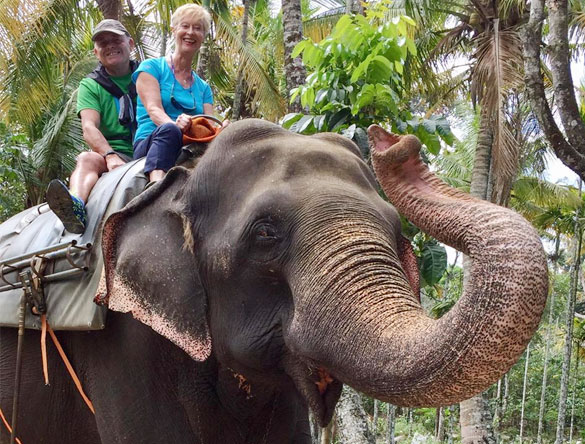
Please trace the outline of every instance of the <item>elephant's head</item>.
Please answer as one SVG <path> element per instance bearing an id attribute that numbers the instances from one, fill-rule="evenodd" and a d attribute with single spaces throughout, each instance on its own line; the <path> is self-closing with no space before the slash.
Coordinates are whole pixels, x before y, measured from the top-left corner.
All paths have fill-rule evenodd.
<path id="1" fill-rule="evenodd" d="M 453 190 L 433 176 L 419 160 L 420 143 L 413 137 L 398 138 L 376 127 L 370 129 L 374 167 L 387 196 L 405 216 L 433 236 L 473 257 L 472 275 L 463 297 L 450 312 L 437 321 L 424 315 L 418 297 L 418 278 L 410 244 L 401 236 L 398 212 L 378 195 L 374 178 L 353 142 L 332 133 L 304 137 L 257 119 L 230 124 L 213 142 L 193 172 L 180 168 L 172 169 L 165 179 L 108 220 L 103 234 L 110 309 L 128 312 L 177 344 L 197 360 L 205 360 L 212 351 L 220 362 L 251 379 L 278 384 L 293 383 L 324 424 L 329 420 L 343 382 L 374 397 L 400 405 L 427 406 L 452 404 L 483 390 L 508 370 L 524 349 L 539 321 L 547 293 L 547 270 L 540 240 L 530 225 L 516 213 Z"/>

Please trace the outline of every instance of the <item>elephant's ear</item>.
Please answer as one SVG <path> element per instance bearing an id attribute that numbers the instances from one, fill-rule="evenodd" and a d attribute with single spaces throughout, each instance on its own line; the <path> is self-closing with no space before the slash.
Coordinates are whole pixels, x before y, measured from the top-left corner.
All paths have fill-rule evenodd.
<path id="1" fill-rule="evenodd" d="M 198 361 L 204 361 L 211 353 L 211 340 L 206 318 L 206 298 L 191 249 L 184 237 L 182 209 L 182 194 L 190 172 L 186 169 L 177 167 L 169 171 L 164 180 L 144 192 L 125 207 L 122 211 L 112 214 L 105 223 L 103 231 L 103 249 L 107 292 L 105 300 L 112 311 L 131 312 L 134 318 L 147 325 L 173 342 Z"/>

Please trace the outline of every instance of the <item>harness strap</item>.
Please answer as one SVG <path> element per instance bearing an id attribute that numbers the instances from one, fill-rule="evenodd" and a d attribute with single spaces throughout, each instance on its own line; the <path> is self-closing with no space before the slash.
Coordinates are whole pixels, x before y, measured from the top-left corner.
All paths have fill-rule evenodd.
<path id="1" fill-rule="evenodd" d="M 46 345 L 46 340 L 47 324 L 46 315 L 42 313 L 41 318 L 41 352 L 43 372 L 44 377 L 45 385 L 49 385 L 48 368 L 47 352 Z"/>
<path id="2" fill-rule="evenodd" d="M 45 318 L 43 322 L 46 324 L 46 329 L 51 337 L 74 383 L 83 399 L 91 412 L 95 415 L 95 410 L 93 405 L 83 390 L 81 383 L 68 359 L 57 338 L 55 334 L 49 324 L 46 320 L 46 315 L 43 314 L 42 317 Z M 43 359 L 43 368 L 45 365 L 46 355 Z M 45 374 L 45 381 L 48 381 L 48 374 Z"/>
<path id="3" fill-rule="evenodd" d="M 6 428 L 11 435 L 12 433 L 12 429 L 5 417 L 3 413 L 1 407 L 0 410 L 0 417 Z M 22 444 L 22 443 L 19 438 L 15 438 L 15 440 L 18 444 Z"/>

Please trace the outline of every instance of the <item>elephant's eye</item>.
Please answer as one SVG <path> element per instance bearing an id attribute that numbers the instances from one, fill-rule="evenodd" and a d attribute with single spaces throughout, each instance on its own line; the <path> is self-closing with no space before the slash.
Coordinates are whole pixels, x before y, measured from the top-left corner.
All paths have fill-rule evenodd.
<path id="1" fill-rule="evenodd" d="M 271 224 L 261 223 L 256 226 L 254 230 L 254 236 L 256 241 L 259 242 L 266 243 L 273 242 L 277 240 L 277 236 L 276 229 Z"/>
<path id="2" fill-rule="evenodd" d="M 263 240 L 276 239 L 276 230 L 271 226 L 266 224 L 262 224 L 257 227 L 255 233 L 257 241 L 258 240 Z"/>

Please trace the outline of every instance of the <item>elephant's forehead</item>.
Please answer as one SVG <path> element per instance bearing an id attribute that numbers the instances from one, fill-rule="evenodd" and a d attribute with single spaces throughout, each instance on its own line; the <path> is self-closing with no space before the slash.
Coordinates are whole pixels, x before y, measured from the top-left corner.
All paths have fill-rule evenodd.
<path id="1" fill-rule="evenodd" d="M 332 176 L 342 179 L 356 179 L 363 181 L 365 175 L 370 175 L 368 170 L 363 160 L 345 146 L 330 140 L 287 133 L 272 136 L 247 142 L 243 140 L 238 143 L 221 146 L 217 153 L 218 171 L 227 170 L 226 174 L 236 174 L 240 176 L 265 177 L 269 176 L 275 179 L 286 181 L 303 176 L 319 177 Z"/>

